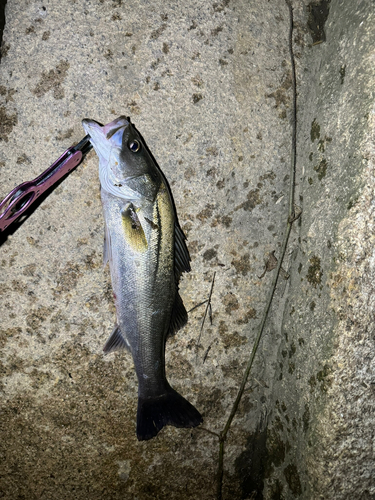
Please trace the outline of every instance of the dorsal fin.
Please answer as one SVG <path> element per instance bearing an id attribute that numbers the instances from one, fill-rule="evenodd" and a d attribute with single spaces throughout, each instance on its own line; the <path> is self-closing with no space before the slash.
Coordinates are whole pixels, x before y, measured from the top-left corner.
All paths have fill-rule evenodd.
<path id="1" fill-rule="evenodd" d="M 168 336 L 173 335 L 181 328 L 186 325 L 188 318 L 187 312 L 178 291 L 178 286 L 181 275 L 184 272 L 188 272 L 191 270 L 190 263 L 190 256 L 186 244 L 186 237 L 176 221 L 174 226 L 175 230 L 175 245 L 174 266 L 175 276 L 176 294 L 174 304 L 172 310 L 170 323 L 168 332 Z"/>
<path id="2" fill-rule="evenodd" d="M 177 222 L 175 222 L 175 277 L 177 287 L 181 274 L 184 272 L 188 272 L 191 270 L 190 263 L 190 257 L 189 252 L 186 245 L 186 238 L 182 230 L 179 226 Z"/>
<path id="3" fill-rule="evenodd" d="M 169 336 L 176 334 L 178 330 L 185 326 L 188 320 L 188 315 L 186 309 L 180 296 L 177 289 L 174 305 L 173 305 L 168 335 Z"/>

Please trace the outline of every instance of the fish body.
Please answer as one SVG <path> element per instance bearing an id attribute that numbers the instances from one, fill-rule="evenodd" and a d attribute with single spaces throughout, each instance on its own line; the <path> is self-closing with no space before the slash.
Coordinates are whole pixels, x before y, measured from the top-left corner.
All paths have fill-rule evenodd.
<path id="1" fill-rule="evenodd" d="M 137 436 L 139 440 L 152 439 L 166 424 L 178 427 L 195 427 L 203 421 L 200 412 L 169 385 L 165 371 L 165 343 L 168 336 L 173 334 L 187 322 L 187 313 L 178 291 L 178 285 L 181 273 L 190 271 L 190 258 L 185 242 L 185 237 L 179 225 L 169 186 L 140 135 L 127 118 L 120 117 L 104 127 L 92 120 L 83 120 L 83 127 L 90 136 L 90 140 L 99 157 L 99 174 L 101 185 L 101 194 L 105 224 L 104 263 L 109 262 L 116 310 L 117 322 L 111 335 L 104 347 L 106 353 L 125 348 L 131 352 L 133 358 L 138 380 Z"/>

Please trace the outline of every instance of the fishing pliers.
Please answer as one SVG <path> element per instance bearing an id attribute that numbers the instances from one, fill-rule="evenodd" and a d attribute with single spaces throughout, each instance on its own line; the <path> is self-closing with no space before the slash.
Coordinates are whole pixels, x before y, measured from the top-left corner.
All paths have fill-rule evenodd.
<path id="1" fill-rule="evenodd" d="M 5 230 L 14 222 L 47 190 L 80 164 L 85 156 L 92 148 L 89 135 L 86 135 L 78 144 L 69 148 L 48 168 L 34 180 L 25 182 L 14 188 L 0 203 L 0 232 Z"/>

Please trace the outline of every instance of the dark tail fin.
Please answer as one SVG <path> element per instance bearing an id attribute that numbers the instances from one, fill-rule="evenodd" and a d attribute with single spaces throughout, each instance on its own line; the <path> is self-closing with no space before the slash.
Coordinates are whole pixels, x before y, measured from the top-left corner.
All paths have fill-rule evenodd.
<path id="1" fill-rule="evenodd" d="M 139 398 L 138 404 L 137 421 L 137 434 L 138 440 L 148 440 L 156 436 L 161 429 L 166 425 L 170 425 L 181 428 L 190 428 L 195 427 L 203 422 L 202 417 L 195 407 L 191 404 L 177 392 L 173 389 L 169 387 L 167 392 L 160 396 L 153 398 Z"/>

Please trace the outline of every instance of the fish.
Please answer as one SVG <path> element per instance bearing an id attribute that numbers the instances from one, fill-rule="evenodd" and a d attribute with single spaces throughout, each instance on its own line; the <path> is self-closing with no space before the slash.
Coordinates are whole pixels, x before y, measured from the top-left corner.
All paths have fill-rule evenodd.
<path id="1" fill-rule="evenodd" d="M 187 324 L 188 316 L 179 292 L 179 283 L 182 273 L 190 271 L 190 258 L 186 243 L 186 238 L 179 223 L 171 191 L 168 183 L 141 135 L 128 117 L 122 116 L 104 126 L 94 120 L 84 119 L 82 124 L 99 159 L 99 175 L 105 227 L 103 259 L 104 264 L 109 263 L 117 319 L 112 332 L 103 349 L 105 354 L 126 348 L 132 355 L 138 380 L 137 436 L 140 441 L 154 438 L 164 426 L 169 425 L 181 428 L 192 428 L 201 424 L 203 420 L 198 410 L 172 387 L 167 380 L 165 366 L 165 348 L 167 338 Z"/>

